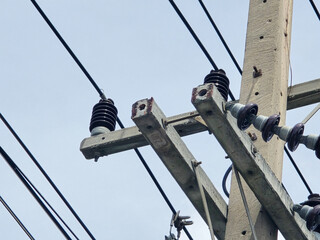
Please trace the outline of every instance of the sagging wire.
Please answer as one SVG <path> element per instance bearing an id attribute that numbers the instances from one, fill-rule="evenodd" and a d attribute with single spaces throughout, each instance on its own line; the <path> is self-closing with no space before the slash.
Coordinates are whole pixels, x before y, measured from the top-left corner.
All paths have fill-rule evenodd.
<path id="1" fill-rule="evenodd" d="M 42 167 L 28 148 L 6 119 L 0 112 L 0 118 L 2 121 L 6 126 L 11 133 L 16 139 L 21 146 L 43 175 L 58 195 L 60 198 L 68 208 L 75 218 L 76 218 L 83 228 L 89 235 L 92 239 L 95 239 L 87 227 L 83 222 L 81 219 L 67 200 L 58 188 L 53 181 Z"/>
<path id="2" fill-rule="evenodd" d="M 17 216 L 14 212 L 9 206 L 4 199 L 0 196 L 0 201 L 10 214 L 18 224 L 21 228 L 31 240 L 35 240 L 34 238 L 28 230 Z"/>
<path id="3" fill-rule="evenodd" d="M 4 150 L 0 145 L 0 154 L 8 164 L 18 177 L 39 204 L 47 214 L 49 217 L 57 227 L 67 240 L 71 240 L 71 238 L 68 234 L 60 224 L 57 220 L 52 214 L 39 197 L 30 185 L 26 180 L 22 174 L 21 175 L 22 172 L 14 162 Z"/>
<path id="4" fill-rule="evenodd" d="M 173 0 L 169 0 L 170 3 L 180 18 L 187 28 L 194 39 L 205 55 L 213 67 L 215 71 L 218 71 L 219 69 L 206 49 L 200 40 L 191 27 L 178 7 Z M 230 89 L 229 91 L 229 95 L 233 102 L 234 100 L 235 102 L 235 98 Z"/>
<path id="5" fill-rule="evenodd" d="M 91 83 L 98 93 L 103 100 L 107 100 L 107 99 L 102 91 L 98 86 L 86 69 L 79 60 L 71 49 L 51 22 L 41 8 L 37 3 L 35 0 L 31 0 L 31 1 L 40 14 L 60 41 L 75 61 Z M 171 210 L 173 214 L 177 213 L 173 206 L 164 192 L 161 186 L 146 162 L 144 158 L 138 149 L 135 148 L 134 150 L 140 160 L 155 184 L 159 191 Z M 184 233 L 188 236 L 189 240 L 193 240 L 193 238 L 185 227 L 183 227 Z M 125 127 L 118 116 L 116 120 L 122 130 Z M 94 238 L 90 232 L 86 230 L 89 235 L 90 235 L 93 240 Z"/>

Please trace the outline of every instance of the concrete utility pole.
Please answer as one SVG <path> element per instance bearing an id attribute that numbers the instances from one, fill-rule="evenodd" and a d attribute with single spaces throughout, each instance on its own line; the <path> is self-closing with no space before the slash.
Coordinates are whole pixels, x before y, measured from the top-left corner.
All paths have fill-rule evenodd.
<path id="1" fill-rule="evenodd" d="M 290 44 L 292 9 L 292 0 L 251 0 L 250 3 L 248 23 L 244 64 L 240 96 L 240 103 L 245 104 L 250 102 L 258 104 L 259 108 L 259 114 L 269 116 L 276 114 L 280 114 L 281 118 L 280 125 L 284 125 L 286 117 L 288 77 Z M 246 212 L 240 195 L 239 188 L 234 175 L 233 174 L 232 178 L 225 240 L 244 239 L 252 239 L 252 233 L 246 216 Z M 242 180 L 244 187 L 246 196 L 256 232 L 259 240 L 270 240 L 277 239 L 277 228 L 246 183 Z M 247 131 L 255 134 L 259 137 L 254 143 L 258 150 L 267 162 L 279 180 L 281 180 L 284 142 L 275 136 L 270 142 L 266 143 L 262 140 L 260 132 L 252 127 Z"/>
<path id="2" fill-rule="evenodd" d="M 87 159 L 104 156 L 151 144 L 153 148 L 209 227 L 219 240 L 252 240 L 253 236 L 235 176 L 232 177 L 230 199 L 228 207 L 205 173 L 181 139 L 181 137 L 208 130 L 213 133 L 243 178 L 242 182 L 249 207 L 252 220 L 258 240 L 276 240 L 278 228 L 287 240 L 316 240 L 314 234 L 307 229 L 304 221 L 292 209 L 294 203 L 281 184 L 283 153 L 284 142 L 276 136 L 268 143 L 263 142 L 260 131 L 250 127 L 246 133 L 238 128 L 235 119 L 227 109 L 225 101 L 214 84 L 204 84 L 193 89 L 192 102 L 197 111 L 172 116 L 167 118 L 152 98 L 138 101 L 132 107 L 132 118 L 137 127 L 131 127 L 90 137 L 83 140 L 80 148 Z M 320 101 L 319 94 L 320 90 L 319 79 L 295 86 L 288 88 L 288 76 L 292 7 L 292 0 L 251 0 L 250 4 L 243 75 L 240 96 L 240 103 L 245 104 L 250 102 L 258 104 L 259 110 L 258 115 L 270 116 L 274 114 L 279 114 L 281 118 L 279 126 L 283 126 L 285 122 L 286 110 L 295 108 Z M 257 136 L 257 140 L 249 139 L 248 132 Z"/>

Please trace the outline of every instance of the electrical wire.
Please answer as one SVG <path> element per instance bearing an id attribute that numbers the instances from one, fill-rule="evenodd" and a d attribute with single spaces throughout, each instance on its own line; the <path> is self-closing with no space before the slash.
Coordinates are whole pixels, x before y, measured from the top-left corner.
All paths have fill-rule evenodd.
<path id="1" fill-rule="evenodd" d="M 0 200 L 3 205 L 14 219 L 18 224 L 21 228 L 31 240 L 35 240 L 34 238 L 28 230 L 17 216 L 5 201 L 0 195 Z"/>
<path id="2" fill-rule="evenodd" d="M 67 200 L 52 180 L 31 152 L 18 135 L 14 130 L 9 123 L 1 113 L 0 112 L 0 117 L 3 122 L 25 151 L 46 179 L 58 195 L 68 208 L 73 215 L 88 234 L 91 238 L 93 240 L 95 239 L 91 232 L 89 230 Z"/>
<path id="3" fill-rule="evenodd" d="M 102 99 L 106 99 L 105 95 L 103 94 L 101 90 L 88 72 L 77 57 L 76 56 L 68 45 L 54 26 L 40 7 L 35 0 L 31 0 L 31 1 L 38 11 L 43 18 L 57 37 L 72 57 L 76 62 L 96 90 L 99 94 Z M 176 211 L 166 195 L 163 190 L 153 173 L 146 162 L 142 155 L 138 149 L 134 149 L 137 155 L 149 174 L 159 191 L 171 210 L 173 214 L 176 214 Z M 184 226 L 183 230 L 190 240 L 194 240 L 190 234 L 186 228 Z M 118 116 L 117 118 L 117 122 L 122 129 L 125 128 L 125 127 Z"/>
<path id="4" fill-rule="evenodd" d="M 49 26 L 56 36 L 60 41 L 80 68 L 83 72 L 94 87 L 99 94 L 101 98 L 105 100 L 106 98 L 104 94 L 100 88 L 98 86 L 94 80 L 83 65 L 82 64 L 74 53 L 59 33 L 51 22 L 46 15 L 42 10 L 35 0 L 31 0 L 31 1 L 40 14 Z"/>
<path id="5" fill-rule="evenodd" d="M 233 169 L 235 174 L 236 178 L 239 188 L 240 192 L 245 208 L 249 223 L 252 233 L 254 240 L 257 240 L 257 238 L 254 226 L 249 209 L 245 195 L 244 191 L 239 174 L 237 169 L 235 168 Z"/>
<path id="6" fill-rule="evenodd" d="M 212 25 L 220 39 L 222 43 L 227 51 L 233 62 L 240 74 L 242 74 L 242 70 L 234 56 L 225 40 L 224 39 L 218 28 L 210 14 L 207 9 L 205 5 L 202 0 L 198 0 L 201 6 L 205 13 Z"/>
<path id="7" fill-rule="evenodd" d="M 47 214 L 49 217 L 57 227 L 64 236 L 66 239 L 71 240 L 70 236 L 67 233 L 64 229 L 52 214 L 39 197 L 36 193 L 28 183 L 21 173 L 23 173 L 22 172 L 14 162 L 8 155 L 0 145 L 0 153 L 5 160 L 19 178 L 32 195 L 43 209 Z"/>
<path id="8" fill-rule="evenodd" d="M 293 158 L 286 147 L 284 147 L 284 149 L 287 155 L 294 167 L 304 184 L 308 191 L 310 195 L 313 194 L 313 193 L 307 182 L 304 177 L 299 168 L 295 162 Z"/>
<path id="9" fill-rule="evenodd" d="M 38 190 L 33 184 L 27 177 L 20 169 L 18 169 L 20 173 L 30 185 L 33 189 L 47 205 L 58 218 L 63 224 L 77 240 L 79 240 L 79 239 L 66 223 L 61 217 L 55 210 L 51 205 Z"/>
<path id="10" fill-rule="evenodd" d="M 204 46 L 189 24 L 180 10 L 173 0 L 169 0 L 170 3 L 178 15 L 189 31 L 190 33 L 201 49 L 211 64 L 216 71 L 219 69 Z M 233 102 L 236 99 L 230 89 L 229 91 L 229 95 Z"/>
<path id="11" fill-rule="evenodd" d="M 217 66 L 204 46 L 198 37 L 195 33 L 190 25 L 181 12 L 173 0 L 169 0 L 170 3 L 185 25 L 197 43 L 209 61 L 212 65 L 215 70 L 218 70 L 218 68 Z"/>
<path id="12" fill-rule="evenodd" d="M 222 187 L 225 194 L 229 199 L 229 195 L 230 195 L 227 189 L 226 184 L 227 179 L 232 169 L 232 165 L 233 167 L 232 163 L 230 166 L 226 171 L 223 177 L 222 183 Z"/>
<path id="13" fill-rule="evenodd" d="M 319 20 L 320 22 L 320 14 L 314 2 L 312 1 L 314 0 L 309 0 L 310 3 L 313 9 Z"/>

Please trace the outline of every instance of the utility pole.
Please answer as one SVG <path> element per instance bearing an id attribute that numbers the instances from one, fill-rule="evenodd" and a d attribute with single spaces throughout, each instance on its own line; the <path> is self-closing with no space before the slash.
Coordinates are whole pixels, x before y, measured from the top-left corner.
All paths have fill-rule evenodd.
<path id="1" fill-rule="evenodd" d="M 242 176 L 241 180 L 251 217 L 258 240 L 276 240 L 278 228 L 287 240 L 316 240 L 315 235 L 307 229 L 305 222 L 293 210 L 293 202 L 281 183 L 284 141 L 275 136 L 267 144 L 262 140 L 260 132 L 252 127 L 245 132 L 239 129 L 235 117 L 227 106 L 235 103 L 227 103 L 213 83 L 200 85 L 192 90 L 192 103 L 197 111 L 166 117 L 153 98 L 140 100 L 133 104 L 132 111 L 132 119 L 137 126 L 92 136 L 83 140 L 80 149 L 84 155 L 88 159 L 104 156 L 148 145 L 152 147 L 209 227 L 211 232 L 220 240 L 249 240 L 254 239 L 235 175 L 232 178 L 229 204 L 227 205 L 196 160 L 182 140 L 181 137 L 208 130 L 215 136 L 232 161 L 234 167 Z M 240 96 L 240 104 L 255 103 L 259 106 L 258 115 L 271 116 L 275 114 L 280 115 L 280 126 L 284 126 L 287 109 L 292 109 L 320 101 L 319 94 L 319 79 L 291 87 L 288 94 L 288 78 L 292 8 L 292 0 L 251 0 L 250 2 L 244 65 Z M 257 139 L 249 138 L 249 134 L 256 135 Z"/>
<path id="2" fill-rule="evenodd" d="M 281 120 L 279 125 L 284 125 L 286 117 L 288 77 L 292 10 L 292 0 L 250 0 L 245 54 L 240 96 L 240 103 L 245 104 L 252 102 L 258 104 L 259 108 L 259 114 L 270 116 L 274 114 L 280 114 Z M 231 184 L 231 188 L 228 209 L 228 215 L 225 240 L 244 239 L 252 239 L 252 233 L 246 216 L 246 212 L 242 201 L 237 182 L 233 173 Z M 244 188 L 254 226 L 259 240 L 272 240 L 277 239 L 277 228 L 246 183 L 242 181 Z M 262 140 L 260 132 L 252 127 L 246 132 L 255 133 L 258 138 L 254 143 L 260 153 L 267 162 L 279 180 L 281 180 L 282 174 L 283 150 L 284 142 L 275 136 L 270 142 L 266 143 Z"/>

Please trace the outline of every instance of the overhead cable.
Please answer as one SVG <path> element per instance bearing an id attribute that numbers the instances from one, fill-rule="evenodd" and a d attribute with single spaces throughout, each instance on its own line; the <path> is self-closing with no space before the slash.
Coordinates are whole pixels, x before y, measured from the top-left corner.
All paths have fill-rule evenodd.
<path id="1" fill-rule="evenodd" d="M 57 30 L 48 18 L 40 7 L 35 0 L 31 0 L 31 1 L 38 11 L 43 18 L 57 37 L 78 65 L 99 94 L 101 98 L 106 100 L 106 98 L 104 94 L 93 79 L 77 57 L 76 56 Z M 176 210 L 173 207 L 173 206 L 164 192 L 161 186 L 155 177 L 145 160 L 142 155 L 138 149 L 134 149 L 138 157 L 146 169 L 162 196 L 168 205 L 172 212 L 172 213 L 176 214 Z M 186 234 L 190 240 L 194 240 L 190 234 L 186 228 L 184 227 L 183 229 Z M 117 118 L 117 122 L 122 129 L 125 128 L 125 127 L 118 116 Z"/>
<path id="2" fill-rule="evenodd" d="M 57 227 L 67 240 L 71 240 L 71 238 L 57 220 L 52 214 L 39 197 L 30 185 L 26 180 L 21 173 L 23 173 L 22 172 L 14 162 L 8 155 L 0 145 L 0 154 L 5 160 L 19 178 L 29 191 L 43 209 L 47 214 L 49 217 Z"/>
<path id="3" fill-rule="evenodd" d="M 102 99 L 106 99 L 105 95 L 104 94 L 100 88 L 98 86 L 94 80 L 83 65 L 82 64 L 74 53 L 59 33 L 51 22 L 46 15 L 42 10 L 35 0 L 31 0 L 31 1 L 40 14 L 46 22 L 57 37 L 74 60 L 83 72 L 94 87 L 99 94 Z"/>
<path id="4" fill-rule="evenodd" d="M 1 196 L 0 197 L 0 201 L 10 214 L 18 224 L 21 228 L 31 240 L 35 240 L 34 238 L 24 225 L 21 221 L 9 206 Z"/>
<path id="5" fill-rule="evenodd" d="M 201 6 L 205 13 L 212 25 L 220 39 L 222 43 L 227 51 L 233 62 L 240 74 L 242 74 L 242 70 L 234 56 L 225 40 L 224 39 L 213 19 L 207 9 L 205 5 L 202 0 L 198 0 Z"/>
<path id="6" fill-rule="evenodd" d="M 215 71 L 219 70 L 219 69 L 204 46 L 189 24 L 180 10 L 173 0 L 169 0 L 169 1 L 176 12 L 191 34 L 209 61 L 213 67 Z M 233 102 L 235 99 L 230 89 L 229 91 L 229 95 Z"/>
<path id="7" fill-rule="evenodd" d="M 58 188 L 53 181 L 39 163 L 31 152 L 18 135 L 14 130 L 9 123 L 1 113 L 0 112 L 0 117 L 3 122 L 25 151 L 46 179 L 58 195 L 68 208 L 73 215 L 77 220 L 83 228 L 93 240 L 95 239 L 94 237 L 73 208 Z"/>
<path id="8" fill-rule="evenodd" d="M 173 0 L 169 0 L 169 1 L 174 9 L 181 19 L 193 37 L 205 55 L 209 61 L 212 65 L 214 69 L 214 70 L 218 70 L 218 68 L 217 66 L 204 46 L 188 22 L 185 18 L 184 16 Z"/>
<path id="9" fill-rule="evenodd" d="M 77 240 L 79 240 L 79 239 L 71 229 L 61 217 L 51 205 L 39 191 L 27 177 L 19 168 L 20 173 L 25 179 L 32 188 L 39 196 L 47 205 L 51 210 L 58 218 L 63 224 Z"/>
<path id="10" fill-rule="evenodd" d="M 313 9 L 319 20 L 320 22 L 320 14 L 313 0 L 309 0 L 310 3 Z"/>
<path id="11" fill-rule="evenodd" d="M 293 158 L 286 147 L 284 147 L 284 149 L 289 159 L 293 165 L 298 174 L 303 182 L 308 191 L 310 195 L 313 194 L 313 193 L 307 182 L 304 177 L 299 168 L 295 162 Z"/>

